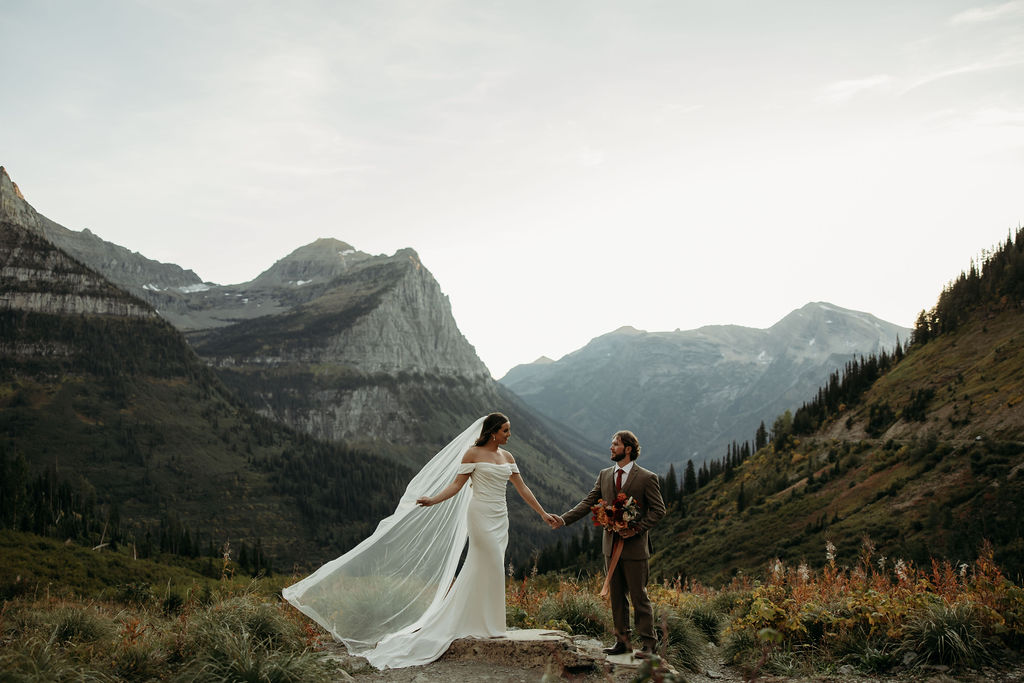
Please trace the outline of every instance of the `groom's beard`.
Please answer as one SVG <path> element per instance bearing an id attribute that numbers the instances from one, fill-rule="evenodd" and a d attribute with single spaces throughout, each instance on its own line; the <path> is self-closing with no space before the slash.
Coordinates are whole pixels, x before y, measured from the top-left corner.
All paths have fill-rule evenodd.
<path id="1" fill-rule="evenodd" d="M 624 459 L 626 454 L 627 453 L 623 452 L 615 455 L 612 455 L 611 458 L 614 462 L 619 462 L 623 459 Z"/>

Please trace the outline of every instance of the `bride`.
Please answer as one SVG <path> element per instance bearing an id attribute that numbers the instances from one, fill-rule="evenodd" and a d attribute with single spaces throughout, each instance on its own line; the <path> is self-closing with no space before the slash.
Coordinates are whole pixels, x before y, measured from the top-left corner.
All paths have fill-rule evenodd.
<path id="1" fill-rule="evenodd" d="M 363 656 L 378 669 L 423 665 L 440 657 L 457 637 L 497 637 L 505 634 L 505 591 L 503 565 L 508 536 L 508 519 L 505 500 L 505 486 L 510 480 L 522 498 L 549 524 L 555 525 L 555 518 L 545 511 L 525 483 L 511 454 L 502 448 L 511 436 L 510 420 L 501 413 L 493 413 L 478 420 L 431 459 L 409 484 L 394 514 L 380 522 L 375 532 L 353 549 L 282 592 L 285 599 L 345 643 L 351 654 Z M 456 572 L 468 536 L 469 548 L 462 569 Z M 452 504 L 433 507 L 452 498 Z M 470 480 L 471 496 L 464 486 Z"/>

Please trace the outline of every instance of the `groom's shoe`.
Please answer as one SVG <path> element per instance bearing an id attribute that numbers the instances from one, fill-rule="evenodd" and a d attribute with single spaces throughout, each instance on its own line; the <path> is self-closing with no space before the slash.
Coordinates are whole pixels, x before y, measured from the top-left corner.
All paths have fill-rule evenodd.
<path id="1" fill-rule="evenodd" d="M 624 654 L 631 651 L 623 641 L 616 641 L 615 645 L 603 649 L 604 653 L 611 656 Z"/>
<path id="2" fill-rule="evenodd" d="M 640 649 L 633 653 L 633 657 L 637 659 L 650 659 L 655 653 L 655 649 L 652 645 L 647 644 Z"/>

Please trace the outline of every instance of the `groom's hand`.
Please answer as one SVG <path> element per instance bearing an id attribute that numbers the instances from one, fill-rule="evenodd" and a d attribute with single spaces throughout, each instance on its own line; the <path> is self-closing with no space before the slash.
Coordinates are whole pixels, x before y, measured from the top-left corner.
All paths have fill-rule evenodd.
<path id="1" fill-rule="evenodd" d="M 564 520 L 558 515 L 554 515 L 550 515 L 549 523 L 552 529 L 557 529 L 565 526 Z"/>
<path id="2" fill-rule="evenodd" d="M 635 528 L 630 527 L 621 530 L 617 533 L 623 538 L 628 538 L 636 535 L 638 532 Z"/>

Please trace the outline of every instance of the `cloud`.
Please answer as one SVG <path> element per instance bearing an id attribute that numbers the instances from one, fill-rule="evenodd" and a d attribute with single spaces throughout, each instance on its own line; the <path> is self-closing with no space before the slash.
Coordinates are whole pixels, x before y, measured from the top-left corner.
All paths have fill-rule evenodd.
<path id="1" fill-rule="evenodd" d="M 848 101 L 865 91 L 884 87 L 892 83 L 893 78 L 885 74 L 879 74 L 865 78 L 839 81 L 823 87 L 818 100 L 836 104 Z"/>
<path id="2" fill-rule="evenodd" d="M 1018 0 L 1013 1 L 990 7 L 976 7 L 958 13 L 949 19 L 949 25 L 975 24 L 991 22 L 1015 14 L 1024 14 L 1024 1 Z"/>
<path id="3" fill-rule="evenodd" d="M 991 59 L 962 65 L 929 74 L 914 81 L 903 90 L 901 94 L 905 94 L 910 91 L 920 87 L 949 77 L 972 73 L 1018 66 L 1024 64 L 1024 53 L 1014 52 L 998 56 Z"/>

